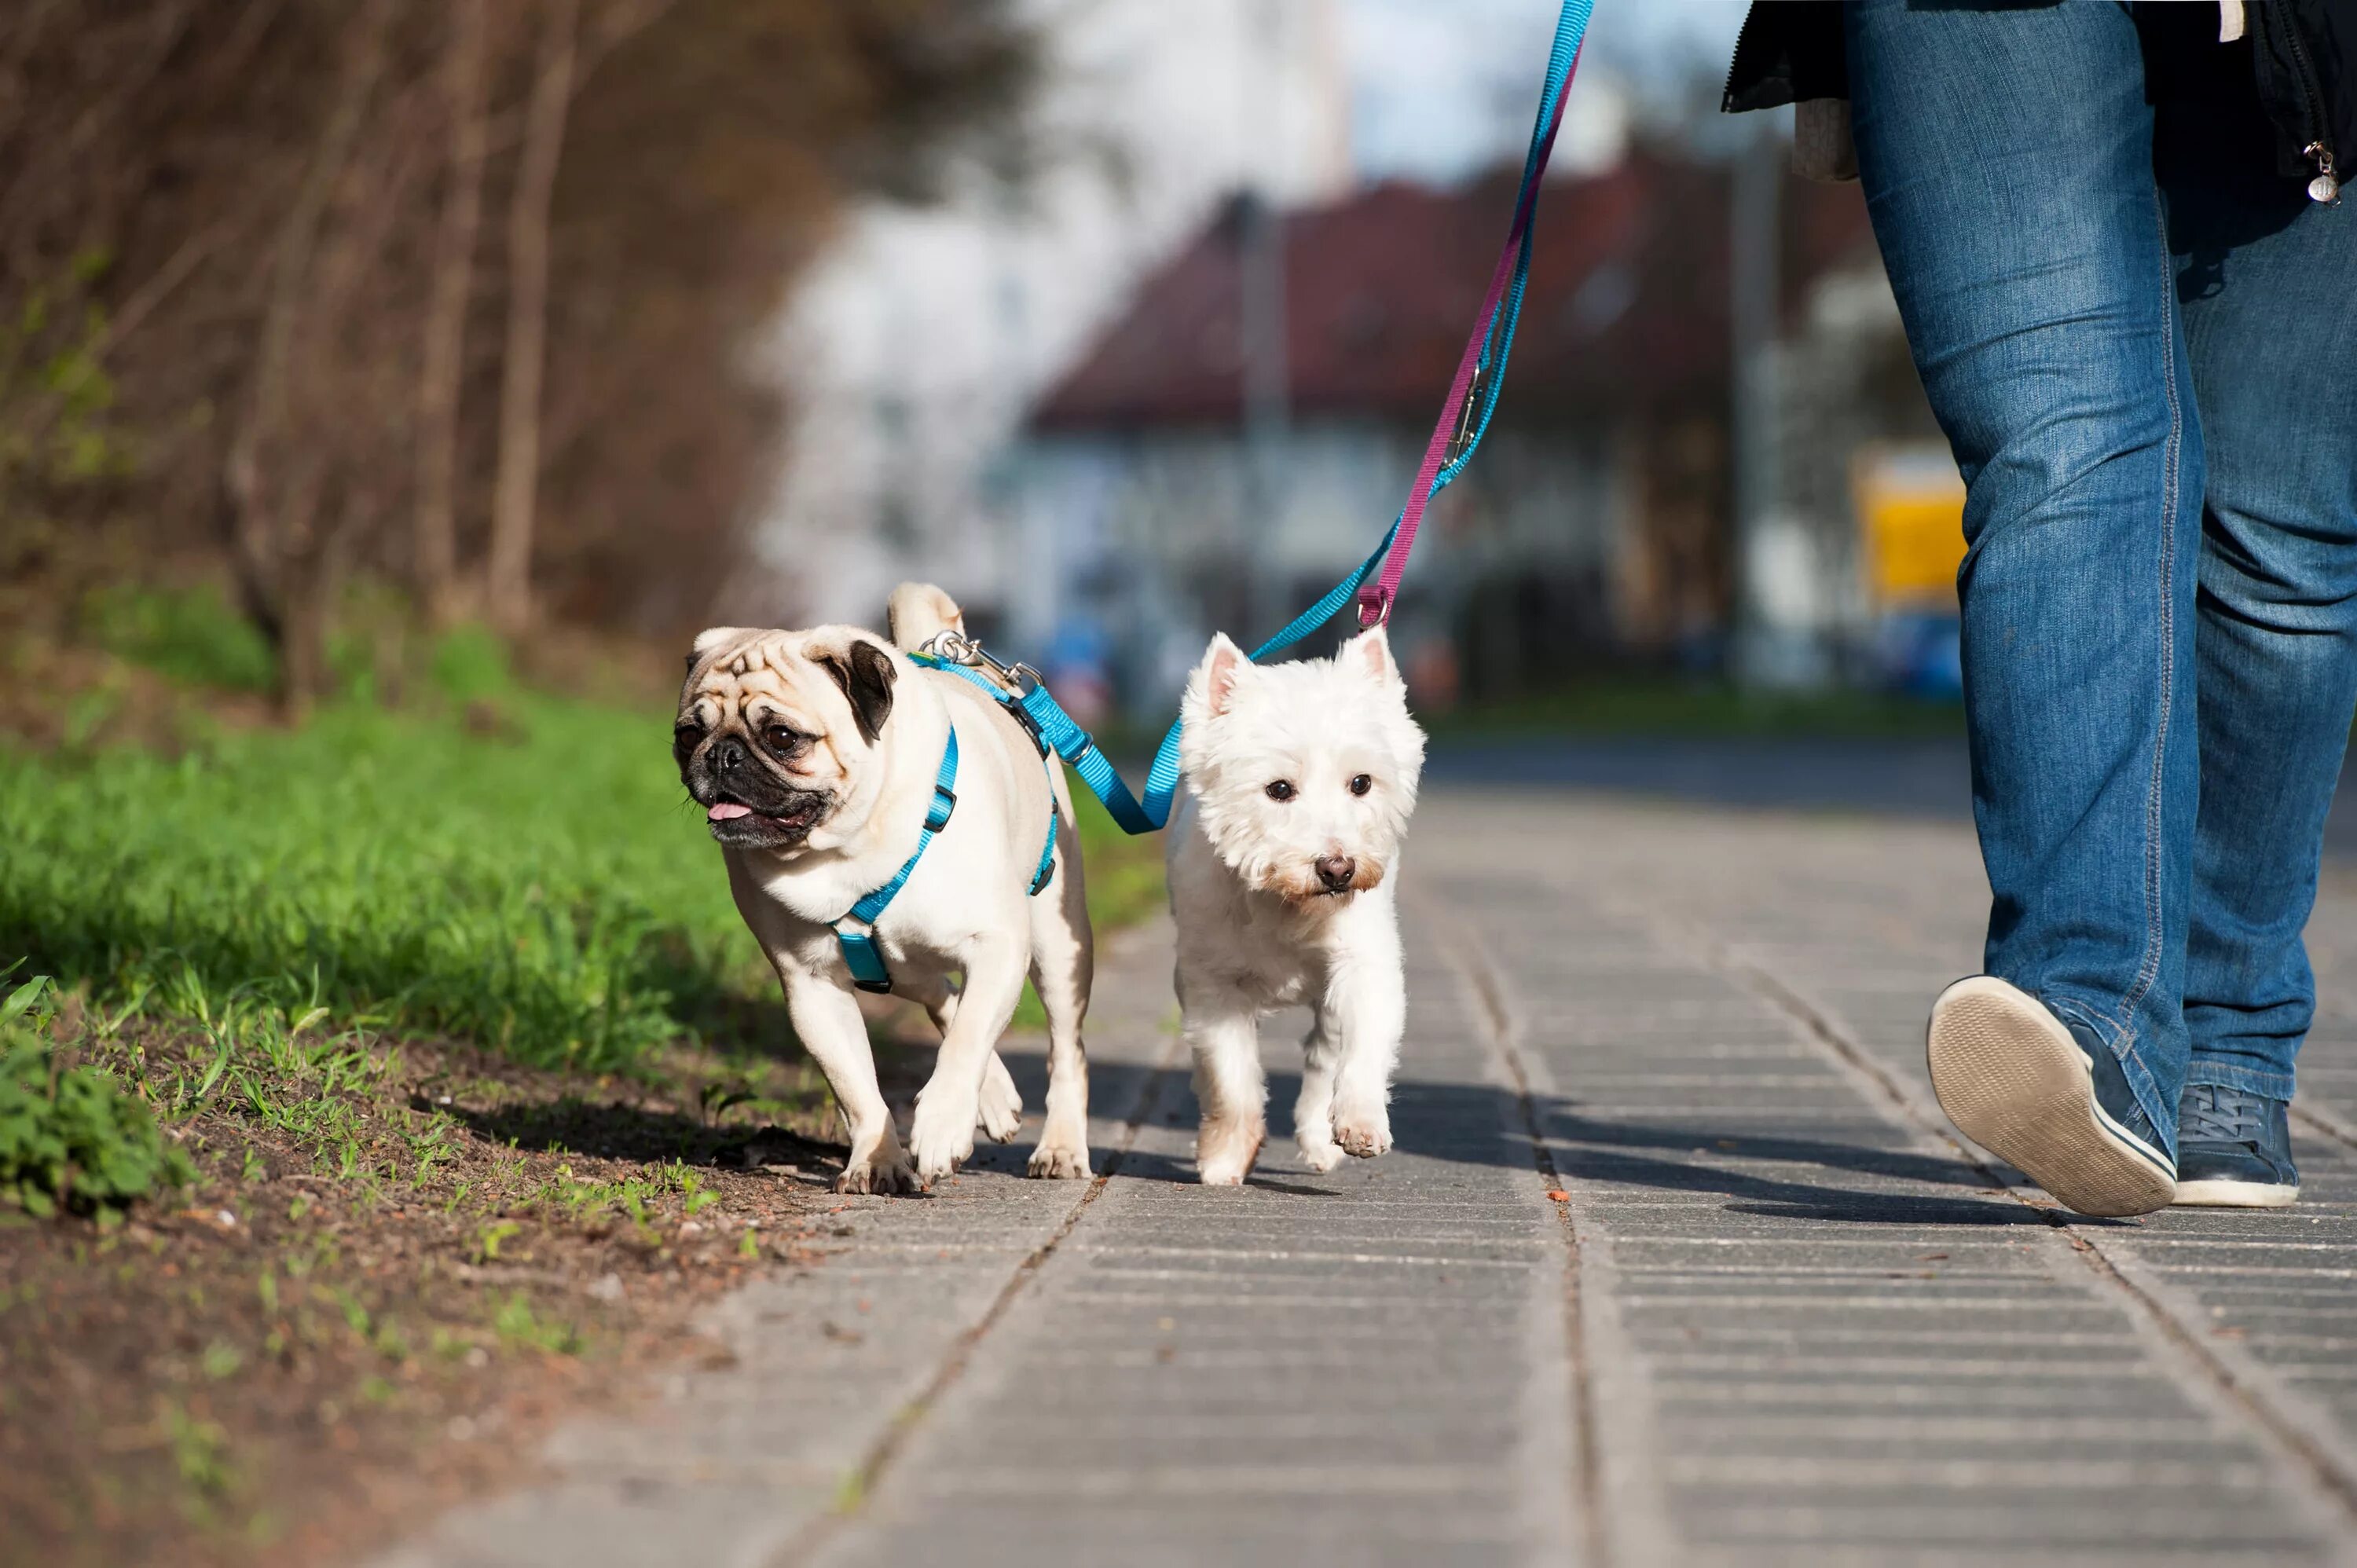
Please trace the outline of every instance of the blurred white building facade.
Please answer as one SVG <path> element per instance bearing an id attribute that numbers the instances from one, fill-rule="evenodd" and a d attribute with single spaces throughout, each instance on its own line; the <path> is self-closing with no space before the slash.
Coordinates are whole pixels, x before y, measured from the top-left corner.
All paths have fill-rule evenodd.
<path id="1" fill-rule="evenodd" d="M 1038 123 L 1049 166 L 1018 199 L 976 175 L 942 207 L 922 212 L 879 207 L 864 211 L 796 296 L 767 352 L 795 399 L 779 491 L 756 539 L 790 597 L 780 618 L 874 621 L 892 584 L 918 572 L 942 582 L 993 619 L 1004 619 L 1037 563 L 1023 560 L 1009 512 L 1008 442 L 1032 403 L 1136 284 L 1235 188 L 1261 189 L 1281 203 L 1329 198 L 1351 185 L 1349 80 L 1335 0 L 1104 0 L 1080 6 L 1042 0 L 1049 55 Z"/>
<path id="2" fill-rule="evenodd" d="M 891 585 L 918 575 L 948 586 L 984 636 L 1052 672 L 1075 711 L 1117 691 L 1143 715 L 1164 714 L 1213 626 L 1248 640 L 1277 627 L 1371 549 L 1403 499 L 1501 236 L 1553 8 L 1547 0 L 1465 0 L 1462 13 L 1411 0 L 1044 0 L 1049 60 L 1037 123 L 1050 160 L 1019 199 L 978 177 L 940 209 L 866 210 L 799 293 L 768 350 L 795 404 L 780 484 L 758 541 L 780 584 L 774 620 L 877 622 Z M 1730 414 L 1728 160 L 1688 136 L 1634 145 L 1632 98 L 1605 58 L 1582 68 L 1542 207 L 1531 294 L 1497 428 L 1468 478 L 1436 505 L 1394 637 L 1426 700 L 1534 688 L 1582 655 L 1717 668 L 1748 567 L 1751 592 L 1825 647 L 1866 640 L 1847 477 L 1857 444 L 1928 429 L 1855 190 L 1787 190 L 1771 357 L 1786 372 L 1774 431 L 1778 554 L 1738 564 Z M 1435 181 L 1362 183 L 1357 157 Z M 1418 119 L 1454 91 L 1455 114 Z"/>

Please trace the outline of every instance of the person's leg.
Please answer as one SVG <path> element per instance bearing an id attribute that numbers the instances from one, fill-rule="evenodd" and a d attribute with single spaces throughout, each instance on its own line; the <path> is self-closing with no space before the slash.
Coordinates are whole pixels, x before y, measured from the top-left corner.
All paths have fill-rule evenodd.
<path id="1" fill-rule="evenodd" d="M 2202 453 L 2152 160 L 2152 123 L 2134 19 L 2118 5 L 1915 7 L 1896 0 L 1868 0 L 1845 7 L 1857 150 L 1868 207 L 1925 388 L 1966 480 L 1967 556 L 1959 579 L 1975 816 L 1994 897 L 1985 961 L 1989 974 L 2044 1004 L 2091 1058 L 2084 1070 L 2124 1085 L 2114 1111 L 2166 1160 L 2188 1053 L 2179 1002 L 2198 777 L 2191 622 Z M 2053 1189 L 2057 1183 L 2008 1146 L 1997 1150 Z"/>
<path id="2" fill-rule="evenodd" d="M 2186 338 L 2207 449 L 2204 534 L 2197 617 L 2201 785 L 2182 1008 L 2191 1044 L 2187 1096 L 2225 1146 L 2257 1142 L 2257 1161 L 2229 1152 L 2218 1174 L 2246 1173 L 2225 1187 L 2273 1187 L 2242 1201 L 2287 1201 L 2298 1190 L 2287 1147 L 2270 1180 L 2265 1146 L 2282 1136 L 2279 1110 L 2244 1107 L 2241 1098 L 2289 1101 L 2295 1056 L 2314 1014 L 2314 985 L 2301 936 L 2315 894 L 2322 832 L 2357 704 L 2357 203 L 2335 209 L 2310 202 L 2300 181 L 2274 178 L 2269 129 L 2247 76 L 2222 64 L 2216 101 L 2168 105 L 2160 112 L 2156 161 L 2167 199 Z"/>

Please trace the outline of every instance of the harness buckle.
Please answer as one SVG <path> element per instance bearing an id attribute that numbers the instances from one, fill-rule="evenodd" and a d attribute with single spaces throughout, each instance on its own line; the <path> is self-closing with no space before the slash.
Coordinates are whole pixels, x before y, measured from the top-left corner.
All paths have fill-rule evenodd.
<path id="1" fill-rule="evenodd" d="M 938 832 L 945 827 L 952 816 L 957 801 L 957 796 L 952 789 L 937 785 L 934 790 L 934 799 L 926 819 L 927 832 Z"/>
<path id="2" fill-rule="evenodd" d="M 874 994 L 889 994 L 893 989 L 891 978 L 871 931 L 845 932 L 838 929 L 836 933 L 840 951 L 850 972 L 856 989 Z"/>
<path id="3" fill-rule="evenodd" d="M 1052 749 L 1039 723 L 1028 707 L 1019 702 L 1003 703 L 1006 710 L 1026 732 L 1043 759 L 1049 756 Z"/>

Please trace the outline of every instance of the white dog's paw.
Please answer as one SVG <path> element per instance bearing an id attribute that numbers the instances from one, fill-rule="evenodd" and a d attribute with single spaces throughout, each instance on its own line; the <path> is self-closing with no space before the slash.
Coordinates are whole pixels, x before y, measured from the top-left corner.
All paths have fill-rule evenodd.
<path id="1" fill-rule="evenodd" d="M 919 1189 L 918 1175 L 908 1155 L 897 1146 L 881 1147 L 866 1159 L 854 1159 L 834 1181 L 834 1190 L 840 1194 L 874 1194 L 882 1195 L 912 1194 Z"/>
<path id="2" fill-rule="evenodd" d="M 974 1095 L 952 1093 L 934 1082 L 920 1091 L 913 1118 L 909 1142 L 920 1182 L 926 1186 L 954 1172 L 974 1152 L 978 1110 Z"/>
<path id="3" fill-rule="evenodd" d="M 1197 1145 L 1200 1181 L 1207 1186 L 1240 1186 L 1252 1168 L 1265 1139 L 1265 1122 L 1259 1118 L 1226 1120 L 1204 1119 L 1200 1125 Z"/>
<path id="4" fill-rule="evenodd" d="M 994 1064 L 994 1068 L 986 1076 L 978 1099 L 978 1120 L 983 1132 L 994 1141 L 1002 1144 L 1012 1142 L 1019 1132 L 1023 1107 L 1019 1092 L 1003 1068 Z"/>
<path id="5" fill-rule="evenodd" d="M 1340 1149 L 1355 1158 L 1371 1158 L 1383 1154 L 1393 1146 L 1386 1108 L 1379 1102 L 1367 1106 L 1348 1106 L 1338 1103 L 1334 1118 L 1334 1137 Z"/>
<path id="6" fill-rule="evenodd" d="M 1340 1165 L 1347 1157 L 1344 1149 L 1329 1139 L 1320 1143 L 1313 1143 L 1304 1139 L 1299 1145 L 1299 1155 L 1305 1165 L 1313 1173 L 1322 1174 L 1329 1172 Z"/>
<path id="7" fill-rule="evenodd" d="M 1030 1155 L 1028 1165 L 1028 1174 L 1034 1178 L 1057 1179 L 1087 1179 L 1092 1175 L 1087 1150 L 1082 1144 L 1043 1142 Z"/>

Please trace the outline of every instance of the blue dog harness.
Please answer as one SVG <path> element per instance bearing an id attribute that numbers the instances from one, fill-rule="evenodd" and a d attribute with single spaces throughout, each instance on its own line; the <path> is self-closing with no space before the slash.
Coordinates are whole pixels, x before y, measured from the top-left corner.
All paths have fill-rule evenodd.
<path id="1" fill-rule="evenodd" d="M 1028 893 L 1035 897 L 1051 882 L 1054 869 L 1053 859 L 1058 822 L 1055 795 L 1055 757 L 1030 708 L 968 665 L 922 650 L 910 655 L 911 660 L 926 668 L 961 676 L 993 698 L 1028 736 L 1047 768 L 1049 785 L 1049 810 L 1045 843 Z M 979 646 L 964 641 L 961 646 L 979 656 Z M 1028 670 L 1018 666 L 1016 670 L 1027 674 Z"/>
<path id="2" fill-rule="evenodd" d="M 831 923 L 845 963 L 858 990 L 880 994 L 892 993 L 893 983 L 874 933 L 876 922 L 907 882 L 936 835 L 949 824 L 958 800 L 954 790 L 960 752 L 953 721 L 939 768 L 922 833 L 914 851 L 888 882 L 860 898 L 845 916 Z M 972 671 L 920 654 L 910 657 L 924 666 L 965 676 L 998 700 L 1018 721 L 1045 757 L 1050 756 L 1037 729 L 1023 716 L 1023 710 L 996 686 Z M 1046 841 L 1028 893 L 1037 896 L 1053 878 L 1057 822 L 1051 761 L 1049 813 Z M 845 930 L 845 922 L 858 921 L 865 929 Z"/>

